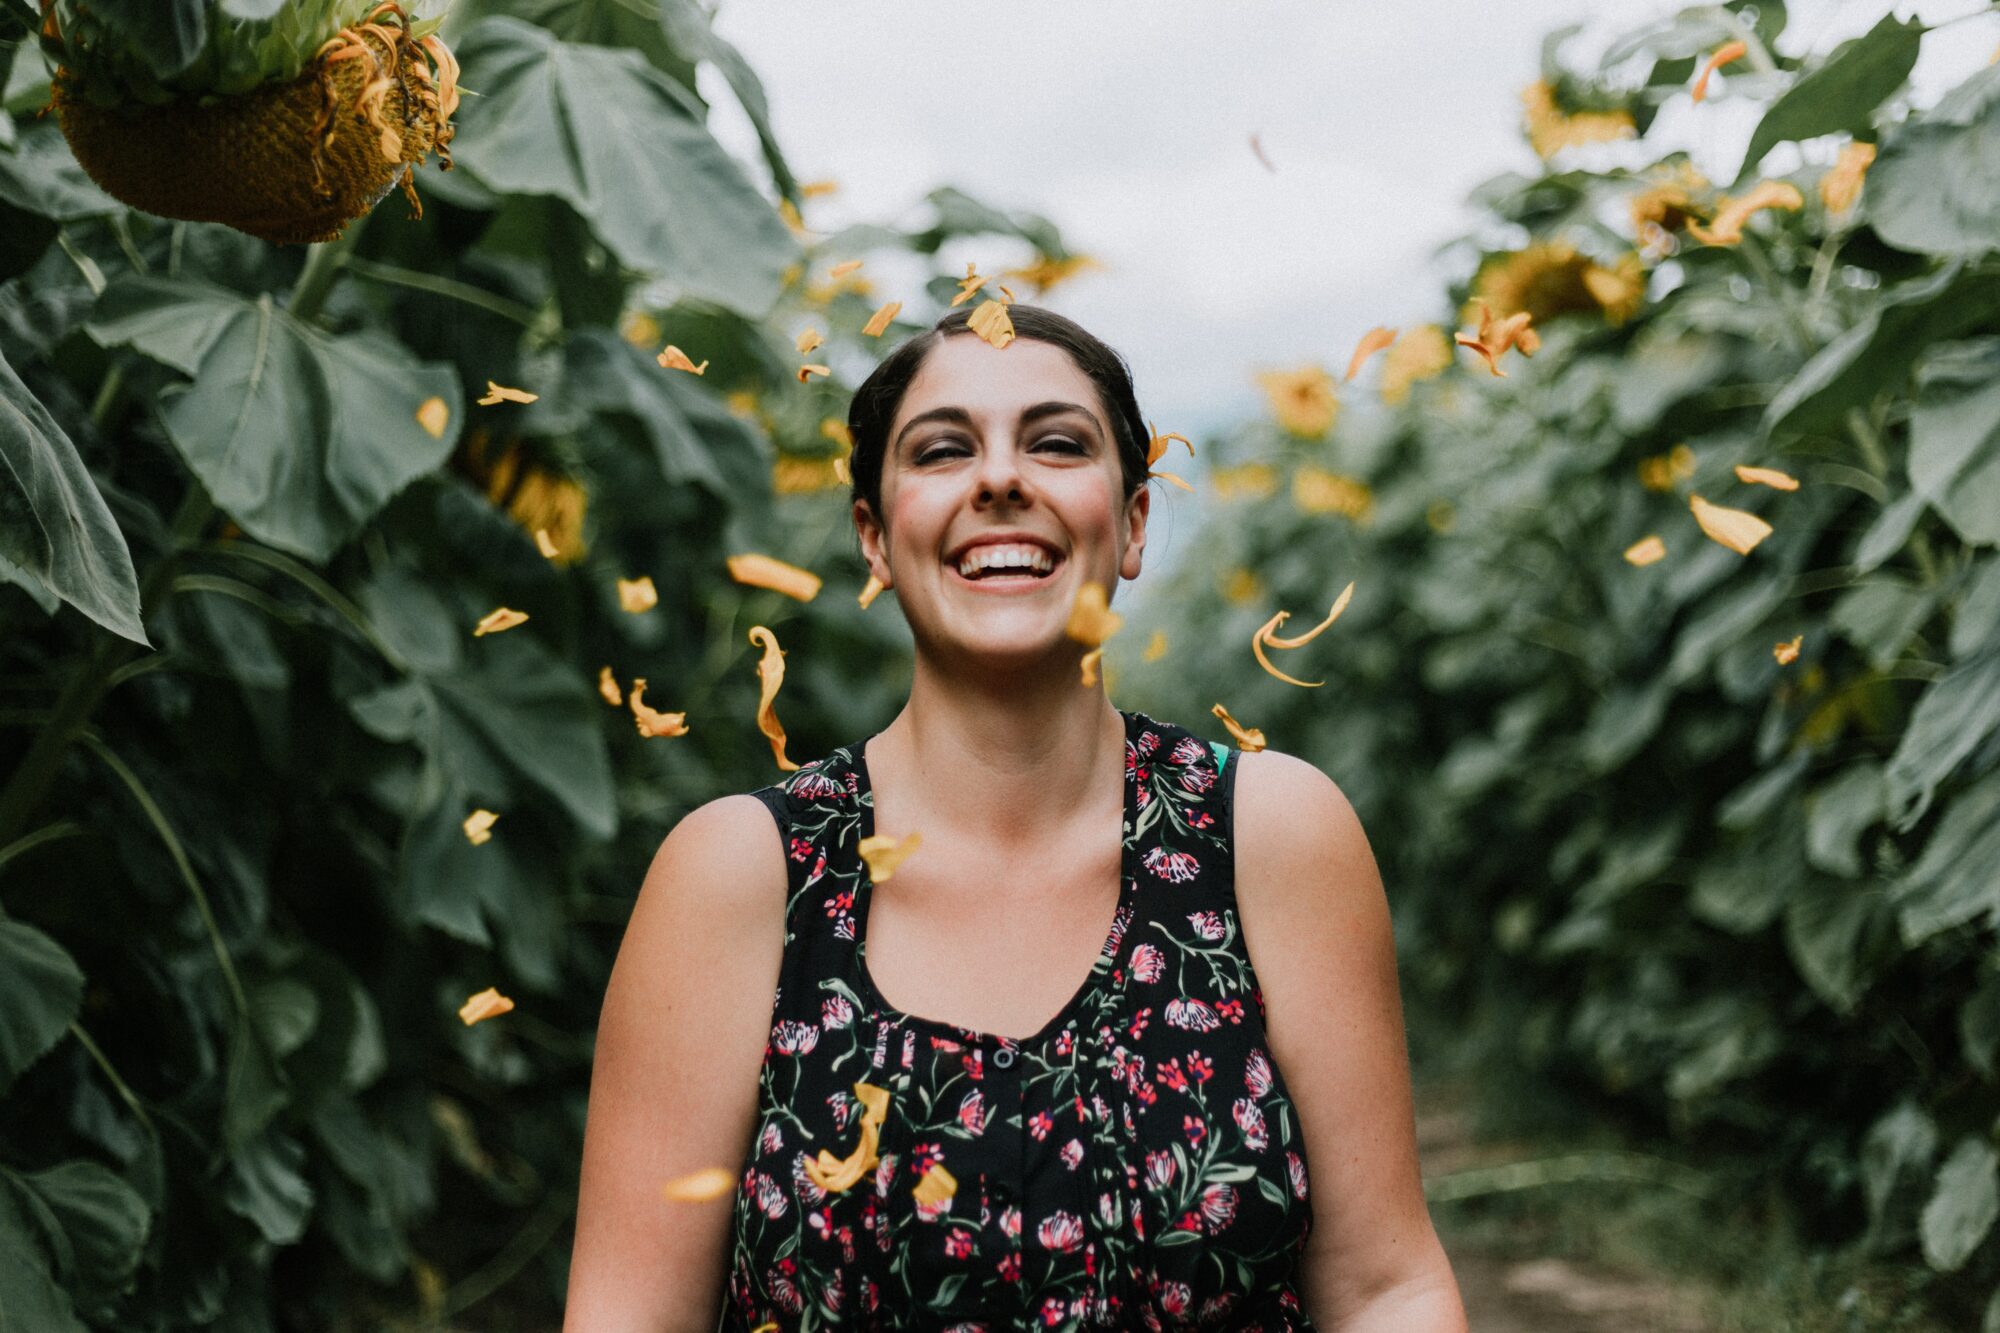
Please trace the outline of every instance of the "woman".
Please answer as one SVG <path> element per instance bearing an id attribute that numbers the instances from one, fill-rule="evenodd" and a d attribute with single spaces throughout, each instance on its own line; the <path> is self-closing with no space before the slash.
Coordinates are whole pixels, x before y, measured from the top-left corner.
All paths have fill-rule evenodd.
<path id="1" fill-rule="evenodd" d="M 956 310 L 886 358 L 853 397 L 853 517 L 870 572 L 896 595 L 917 649 L 909 703 L 886 729 L 755 792 L 710 801 L 675 826 L 649 870 L 605 997 L 591 1092 L 568 1313 L 573 1330 L 794 1328 L 1464 1330 L 1459 1294 L 1423 1203 L 1386 896 L 1364 834 L 1340 790 L 1311 763 L 1271 750 L 1238 754 L 1111 702 L 1081 680 L 1082 645 L 1065 633 L 1080 587 L 1138 577 L 1146 538 L 1148 434 L 1120 357 L 1065 317 L 1014 304 L 1015 340 L 996 349 Z M 732 1192 L 708 1202 L 664 1202 L 661 1183 L 718 1165 L 733 1177 Z"/>

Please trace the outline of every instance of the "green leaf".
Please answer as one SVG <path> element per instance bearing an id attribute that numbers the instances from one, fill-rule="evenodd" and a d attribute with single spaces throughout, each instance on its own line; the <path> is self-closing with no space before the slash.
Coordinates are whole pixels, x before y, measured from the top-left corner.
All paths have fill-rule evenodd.
<path id="1" fill-rule="evenodd" d="M 1909 830 L 1927 809 L 1936 787 L 2000 725 L 2000 651 L 1956 665 L 1945 675 L 1928 685 L 1917 703 L 1887 770 L 1891 818 L 1899 832 Z"/>
<path id="2" fill-rule="evenodd" d="M 1828 613 L 1828 624 L 1862 652 L 1872 667 L 1880 672 L 1901 658 L 1913 635 L 1929 620 L 1936 607 L 1936 595 L 1929 589 L 1912 581 L 1884 576 L 1856 584 L 1844 592 Z"/>
<path id="3" fill-rule="evenodd" d="M 119 636 L 151 648 L 142 623 L 138 585 L 127 544 L 97 486 L 66 433 L 0 355 L 0 555 L 89 618 Z"/>
<path id="4" fill-rule="evenodd" d="M 2000 337 L 1937 348 L 1919 372 L 1917 398 L 1911 410 L 1908 468 L 1913 489 L 1941 514 L 1969 545 L 2000 545 Z"/>
<path id="5" fill-rule="evenodd" d="M 245 307 L 245 298 L 237 292 L 195 281 L 137 274 L 109 284 L 82 328 L 103 347 L 128 346 L 191 377 L 197 374 L 207 353 Z"/>
<path id="6" fill-rule="evenodd" d="M 304 1146 L 296 1139 L 272 1130 L 239 1145 L 228 1155 L 229 1170 L 223 1193 L 229 1209 L 252 1222 L 267 1241 L 275 1245 L 290 1245 L 302 1235 L 314 1201 L 314 1190 L 303 1174 L 306 1157 Z"/>
<path id="7" fill-rule="evenodd" d="M 0 919 L 0 1091 L 4 1091 L 16 1077 L 48 1051 L 61 1038 L 78 1012 L 84 983 L 83 974 L 65 950 L 47 935 L 21 922 Z"/>
<path id="8" fill-rule="evenodd" d="M 1891 894 L 1898 907 L 1903 938 L 1911 946 L 1984 914 L 2000 925 L 2000 831 L 2000 771 L 1959 792 L 1938 823 L 1916 864 L 1895 885 Z"/>
<path id="9" fill-rule="evenodd" d="M 709 17 L 695 0 L 661 0 L 658 19 L 667 38 L 691 63 L 707 59 L 721 72 L 755 130 L 766 162 L 772 171 L 775 189 L 780 196 L 790 197 L 797 187 L 772 128 L 767 97 L 762 82 L 737 49 L 714 31 Z"/>
<path id="10" fill-rule="evenodd" d="M 1937 1129 L 1928 1114 L 1907 1100 L 1879 1118 L 1864 1137 L 1860 1159 L 1860 1172 L 1869 1210 L 1871 1234 L 1879 1238 L 1889 1228 L 1891 1208 L 1906 1186 L 1926 1177 L 1937 1148 Z"/>
<path id="11" fill-rule="evenodd" d="M 2000 75 L 1988 67 L 1961 86 L 1963 91 L 1983 94 L 1956 115 L 1942 105 L 1889 131 L 1867 173 L 1862 200 L 1863 215 L 1884 242 L 1901 250 L 1936 255 L 1979 255 L 2000 245 L 2000 95 Z"/>
<path id="12" fill-rule="evenodd" d="M 1925 1259 L 1934 1269 L 1951 1273 L 1962 1267 L 1985 1238 L 2000 1215 L 2000 1157 L 1991 1144 L 1970 1136 L 1962 1140 L 1938 1171 L 1935 1191 L 1922 1213 L 1920 1231 Z"/>
<path id="13" fill-rule="evenodd" d="M 87 1333 L 86 1326 L 76 1317 L 70 1298 L 51 1273 L 39 1224 L 28 1212 L 29 1200 L 16 1197 L 15 1188 L 0 1176 L 0 1329 L 37 1333 Z"/>
<path id="14" fill-rule="evenodd" d="M 1968 1064 L 1990 1081 L 2000 1078 L 2000 974 L 1989 974 L 1978 989 L 1959 1009 L 1959 1025 L 1961 1046 Z"/>
<path id="15" fill-rule="evenodd" d="M 258 1133 L 290 1100 L 287 1079 L 248 1019 L 238 1019 L 233 1025 L 225 1079 L 222 1118 L 223 1144 L 230 1152 Z"/>
<path id="16" fill-rule="evenodd" d="M 1990 649 L 2000 651 L 2000 556 L 1988 555 L 1976 564 L 1966 584 L 1950 633 L 1949 647 L 1954 658 L 1961 659 L 1972 657 Z"/>
<path id="17" fill-rule="evenodd" d="M 1808 798 L 1806 853 L 1811 864 L 1829 873 L 1848 878 L 1858 877 L 1864 870 L 1856 844 L 1862 833 L 1884 817 L 1887 794 L 1880 765 L 1863 759 L 1843 769 L 1840 774 Z"/>
<path id="18" fill-rule="evenodd" d="M 1750 182 L 1753 169 L 1776 143 L 1844 131 L 1864 135 L 1870 132 L 1874 110 L 1903 84 L 1917 60 L 1925 25 L 1913 19 L 1906 23 L 1886 14 L 1869 32 L 1839 44 L 1821 64 L 1797 80 L 1766 112 L 1751 138 L 1734 188 L 1740 190 Z"/>
<path id="19" fill-rule="evenodd" d="M 1863 991 L 1869 965 L 1891 920 L 1881 893 L 1875 887 L 1808 876 L 1786 906 L 1784 932 L 1788 952 L 1812 991 L 1837 1013 L 1852 1014 Z"/>
<path id="20" fill-rule="evenodd" d="M 319 1006 L 317 997 L 311 987 L 299 981 L 281 977 L 263 983 L 253 988 L 249 995 L 252 1012 L 262 1037 L 274 1055 L 282 1059 L 303 1044 L 314 1030 L 319 1018 Z"/>
<path id="21" fill-rule="evenodd" d="M 113 1172 L 94 1162 L 74 1159 L 43 1171 L 12 1177 L 21 1188 L 32 1192 L 63 1232 L 68 1260 L 60 1277 L 88 1314 L 100 1315 L 129 1283 L 142 1255 L 152 1216 L 143 1198 Z"/>
<path id="22" fill-rule="evenodd" d="M 635 51 L 565 43 L 549 32 L 505 15 L 486 18 L 469 31 L 458 47 L 466 86 L 483 94 L 461 106 L 454 159 L 493 189 L 514 194 L 556 195 L 590 223 L 594 234 L 625 266 L 671 279 L 683 293 L 754 316 L 768 312 L 780 293 L 783 271 L 803 254 L 775 210 L 707 131 L 698 102 Z"/>

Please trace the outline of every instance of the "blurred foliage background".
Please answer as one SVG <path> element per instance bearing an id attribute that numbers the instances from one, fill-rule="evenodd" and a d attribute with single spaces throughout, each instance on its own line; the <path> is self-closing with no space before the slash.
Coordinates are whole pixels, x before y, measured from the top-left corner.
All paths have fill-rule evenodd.
<path id="1" fill-rule="evenodd" d="M 778 711 L 801 759 L 885 724 L 907 690 L 908 637 L 892 606 L 867 609 L 839 468 L 847 394 L 882 352 L 944 310 L 961 275 L 937 269 L 922 293 L 883 292 L 839 262 L 981 236 L 1039 257 L 1005 279 L 1033 300 L 1074 261 L 1055 225 L 939 187 L 926 227 L 808 231 L 812 200 L 769 131 L 763 88 L 692 1 L 459 0 L 441 28 L 463 66 L 454 171 L 420 171 L 421 222 L 392 197 L 334 241 L 301 250 L 127 210 L 81 174 L 52 118 L 29 5 L 0 6 L 0 357 L 0 1133 L 0 1312 L 23 1328 L 545 1327 L 560 1311 L 595 1014 L 630 903 L 660 838 L 693 805 L 775 780 L 747 627 L 769 625 L 788 654 Z M 1215 706 L 1335 775 L 1363 817 L 1392 895 L 1416 1045 L 1503 1088 L 1523 1070 L 1718 1177 L 1726 1200 L 1774 1199 L 1814 1246 L 1910 1266 L 1935 1309 L 2000 1329 L 2000 1151 L 2000 555 L 2000 66 L 1918 113 L 1897 98 L 1927 30 L 1894 17 L 1805 67 L 1775 52 L 1782 4 L 1694 7 L 1571 69 L 1554 33 L 1523 126 L 1546 169 L 1487 182 L 1463 282 L 1345 383 L 1317 368 L 1269 381 L 1273 409 L 1170 467 L 1223 501 L 1189 562 L 1106 651 L 1114 701 L 1192 723 Z M 1633 137 L 1734 43 L 1727 71 L 1768 103 L 1738 181 L 1706 182 L 1674 153 L 1645 170 L 1581 170 L 1574 148 Z M 711 61 L 760 130 L 775 201 L 707 133 L 693 69 Z M 1353 600 L 1329 631 L 1274 660 L 1306 689 L 1260 671 L 1248 640 L 1280 608 L 1309 626 L 1351 579 Z M 827 579 L 809 603 L 732 581 L 726 556 L 763 552 Z M 686 736 L 647 737 L 597 691 L 602 669 L 691 720 Z M 1491 315 L 1527 312 L 1540 341 L 1486 360 L 1453 341 Z M 1759 516 L 1770 534 L 1737 550 L 1697 522 L 1694 498 Z M 1771 146 L 1814 139 L 1843 147 L 1837 165 L 1761 177 Z M 518 1007 L 472 1027 L 454 1011 L 488 985 Z M 654 579 L 658 605 L 626 611 L 619 580 Z M 470 631 L 500 605 L 530 616 L 503 635 Z M 668 343 L 707 365 L 699 377 L 655 364 Z M 535 402 L 478 402 L 490 381 L 534 391 Z M 862 328 L 888 299 L 907 307 L 878 340 Z M 461 825 L 475 808 L 499 815 L 480 844 Z M 1780 470 L 1796 490 L 1743 479 L 1738 466 Z"/>

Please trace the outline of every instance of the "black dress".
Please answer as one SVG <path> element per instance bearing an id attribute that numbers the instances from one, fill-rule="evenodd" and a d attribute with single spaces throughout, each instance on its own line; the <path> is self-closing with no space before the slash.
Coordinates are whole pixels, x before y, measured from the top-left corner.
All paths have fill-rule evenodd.
<path id="1" fill-rule="evenodd" d="M 875 832 L 863 743 L 840 748 L 757 792 L 777 820 L 790 874 L 786 942 L 760 1081 L 758 1131 L 734 1196 L 723 1330 L 929 1329 L 995 1333 L 1016 1328 L 1311 1330 L 1295 1281 L 1311 1220 L 1305 1150 L 1283 1078 L 1264 1041 L 1263 1003 L 1238 926 L 1233 888 L 1231 752 L 1174 725 L 1122 710 L 1126 731 L 1124 846 L 1120 899 L 1100 955 L 1076 995 L 1032 1038 L 1016 1041 L 897 1011 L 882 1000 L 863 965 L 871 881 L 857 844 Z"/>

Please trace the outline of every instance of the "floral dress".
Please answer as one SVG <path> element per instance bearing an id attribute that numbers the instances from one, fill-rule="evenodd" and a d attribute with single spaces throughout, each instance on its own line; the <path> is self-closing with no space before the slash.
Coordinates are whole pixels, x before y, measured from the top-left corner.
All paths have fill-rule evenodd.
<path id="1" fill-rule="evenodd" d="M 756 792 L 777 819 L 790 875 L 786 943 L 760 1081 L 757 1132 L 734 1194 L 723 1330 L 916 1329 L 985 1333 L 1022 1328 L 1313 1330 L 1295 1285 L 1311 1218 L 1305 1148 L 1283 1078 L 1265 1042 L 1263 1001 L 1239 930 L 1233 889 L 1231 752 L 1177 726 L 1119 709 L 1126 728 L 1121 895 L 1100 954 L 1079 990 L 1035 1036 L 1018 1041 L 896 1011 L 876 991 L 864 963 L 871 881 L 857 845 L 876 831 L 863 744 L 844 747 Z"/>

